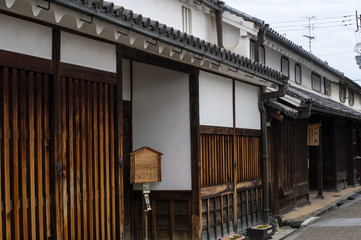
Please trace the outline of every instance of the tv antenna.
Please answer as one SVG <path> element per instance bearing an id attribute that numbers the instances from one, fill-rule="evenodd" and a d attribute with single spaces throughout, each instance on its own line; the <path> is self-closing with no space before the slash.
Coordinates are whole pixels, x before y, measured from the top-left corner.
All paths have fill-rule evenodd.
<path id="1" fill-rule="evenodd" d="M 308 35 L 302 35 L 305 37 L 309 40 L 309 50 L 312 54 L 311 45 L 311 41 L 315 39 L 315 37 L 311 35 L 311 31 L 315 30 L 314 29 L 314 25 L 312 23 L 311 25 L 311 20 L 315 19 L 316 17 L 314 16 L 310 16 L 312 17 L 306 17 L 308 20 L 308 25 L 305 27 L 308 28 Z"/>

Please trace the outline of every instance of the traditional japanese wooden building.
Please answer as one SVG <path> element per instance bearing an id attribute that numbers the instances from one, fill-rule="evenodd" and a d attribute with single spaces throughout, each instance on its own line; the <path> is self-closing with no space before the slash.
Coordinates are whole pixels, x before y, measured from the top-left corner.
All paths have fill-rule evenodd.
<path id="1" fill-rule="evenodd" d="M 262 100 L 284 94 L 287 78 L 281 73 L 249 59 L 249 41 L 263 27 L 263 22 L 228 7 L 219 1 L 203 1 L 200 5 L 191 1 L 163 1 L 163 7 L 178 8 L 185 18 L 191 9 L 194 19 L 203 19 L 203 24 L 193 25 L 194 36 L 190 34 L 189 24 L 182 23 L 182 15 L 169 18 L 159 15 L 161 19 L 172 19 L 174 25 L 169 26 L 108 2 L 58 0 L 41 2 L 33 0 L 0 0 L 0 127 L 0 197 L 1 201 L 0 236 L 4 239 L 141 239 L 146 232 L 153 239 L 216 239 L 261 222 L 268 214 L 268 192 L 264 187 L 265 175 L 261 173 L 267 158 L 262 152 L 262 139 L 266 113 Z M 163 153 L 160 182 L 150 184 L 150 199 L 153 210 L 147 214 L 149 221 L 148 229 L 144 228 L 143 199 L 140 185 L 130 183 L 130 151 L 146 146 Z M 273 86 L 274 92 L 264 93 L 263 88 Z M 145 5 L 155 7 L 148 2 L 139 7 L 146 11 Z M 197 33 L 206 40 L 198 39 Z"/>
<path id="2" fill-rule="evenodd" d="M 266 54 L 273 56 L 266 59 L 267 63 L 290 77 L 290 85 L 287 89 L 285 96 L 279 97 L 267 102 L 268 116 L 270 120 L 268 145 L 270 149 L 270 159 L 271 177 L 270 182 L 274 184 L 271 188 L 273 212 L 277 215 L 309 203 L 309 191 L 317 189 L 321 198 L 323 190 L 339 190 L 348 186 L 358 184 L 356 171 L 356 158 L 359 154 L 359 126 L 361 118 L 360 105 L 360 87 L 337 70 L 271 29 L 267 29 L 264 44 Z M 310 144 L 310 126 L 318 126 L 317 144 Z"/>

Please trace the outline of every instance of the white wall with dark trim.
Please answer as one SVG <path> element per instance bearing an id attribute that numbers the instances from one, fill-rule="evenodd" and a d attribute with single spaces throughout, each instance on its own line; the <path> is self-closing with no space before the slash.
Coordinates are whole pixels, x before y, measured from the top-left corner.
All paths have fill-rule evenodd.
<path id="1" fill-rule="evenodd" d="M 0 49 L 33 56 L 48 59 L 52 59 L 52 29 L 44 26 L 1 14 L 0 15 L 0 28 L 1 32 L 0 37 Z"/>
<path id="2" fill-rule="evenodd" d="M 133 62 L 133 74 L 132 103 L 133 151 L 144 146 L 148 146 L 164 154 L 162 158 L 162 181 L 158 183 L 151 183 L 151 190 L 191 190 L 191 183 L 190 126 L 189 79 L 188 74 L 178 72 L 137 62 Z M 139 189 L 140 185 L 135 187 Z"/>

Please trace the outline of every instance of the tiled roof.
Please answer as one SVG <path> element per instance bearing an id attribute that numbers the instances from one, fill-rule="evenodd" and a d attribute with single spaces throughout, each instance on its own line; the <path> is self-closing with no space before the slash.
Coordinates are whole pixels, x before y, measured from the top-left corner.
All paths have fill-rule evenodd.
<path id="1" fill-rule="evenodd" d="M 255 23 L 259 25 L 263 25 L 264 23 L 264 21 L 255 17 L 249 15 L 237 9 L 231 7 L 227 5 L 224 5 L 223 7 L 224 11 L 227 11 L 239 17 L 241 17 L 247 21 L 250 21 Z"/>
<path id="2" fill-rule="evenodd" d="M 245 71 L 250 70 L 253 72 L 260 73 L 269 78 L 281 81 L 283 77 L 282 73 L 251 60 L 245 57 L 228 50 L 224 49 L 217 45 L 203 40 L 195 36 L 187 34 L 159 22 L 135 13 L 131 10 L 123 8 L 125 7 L 116 6 L 111 2 L 94 1 L 89 5 L 87 0 L 53 0 L 52 2 L 83 13 L 130 30 L 148 37 L 153 38 L 158 40 L 201 56 L 204 56 L 216 62 L 222 63 L 231 67 Z M 205 0 L 208 2 L 212 2 L 215 4 L 220 4 L 223 2 L 216 0 Z"/>
<path id="3" fill-rule="evenodd" d="M 361 112 L 359 112 L 338 102 L 335 101 L 328 98 L 323 97 L 313 93 L 293 86 L 289 86 L 286 94 L 301 100 L 305 103 L 312 102 L 312 105 L 313 109 L 316 108 L 320 110 L 320 111 L 324 110 L 333 114 L 348 117 L 354 118 L 361 119 Z"/>
<path id="4" fill-rule="evenodd" d="M 295 118 L 299 115 L 299 111 L 290 107 L 285 105 L 285 104 L 278 102 L 274 100 L 270 100 L 266 102 L 266 106 L 273 108 L 271 109 L 280 110 L 285 115 L 289 117 Z"/>
<path id="5" fill-rule="evenodd" d="M 266 36 L 267 36 L 281 43 L 289 48 L 293 51 L 297 53 L 316 64 L 326 69 L 337 76 L 341 78 L 344 78 L 344 73 L 343 73 L 336 69 L 328 65 L 327 62 L 323 61 L 308 51 L 304 49 L 300 46 L 296 44 L 279 33 L 273 29 L 271 28 L 267 28 L 266 32 Z"/>

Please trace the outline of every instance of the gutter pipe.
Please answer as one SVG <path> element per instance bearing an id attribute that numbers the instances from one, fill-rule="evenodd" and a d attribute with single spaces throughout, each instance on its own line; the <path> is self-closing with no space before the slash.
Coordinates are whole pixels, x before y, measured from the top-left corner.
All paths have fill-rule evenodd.
<path id="1" fill-rule="evenodd" d="M 158 41 L 174 46 L 178 48 L 198 55 L 203 56 L 211 60 L 228 66 L 228 67 L 237 69 L 251 75 L 278 85 L 282 84 L 282 80 L 270 77 L 255 70 L 244 67 L 239 64 L 233 62 L 205 51 L 196 49 L 188 45 L 188 44 L 173 40 L 158 33 L 144 29 L 144 28 L 133 23 L 119 20 L 112 16 L 104 13 L 100 11 L 72 1 L 66 0 L 52 0 L 52 2 L 56 4 L 76 11 L 109 23 L 114 25 L 134 32 Z"/>
<path id="2" fill-rule="evenodd" d="M 267 99 L 285 96 L 288 85 L 287 81 L 290 77 L 286 76 L 282 79 L 283 81 L 283 85 L 280 85 L 278 91 L 274 92 L 265 93 L 265 88 L 263 88 L 260 96 L 259 105 L 259 109 L 261 113 L 261 118 L 262 140 L 262 153 L 263 167 L 264 199 L 264 220 L 263 220 L 265 224 L 269 222 L 269 192 L 268 169 L 268 163 L 269 157 L 268 152 L 267 129 L 267 116 L 265 107 L 265 103 Z"/>

